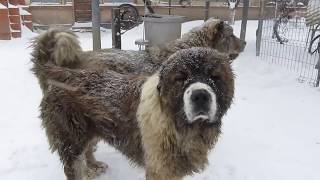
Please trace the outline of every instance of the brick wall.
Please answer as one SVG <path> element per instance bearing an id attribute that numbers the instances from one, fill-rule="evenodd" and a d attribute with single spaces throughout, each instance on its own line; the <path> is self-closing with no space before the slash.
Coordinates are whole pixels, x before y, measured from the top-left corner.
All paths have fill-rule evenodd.
<path id="1" fill-rule="evenodd" d="M 7 7 L 3 5 L 4 3 L 5 2 L 1 1 L 0 8 L 0 39 L 3 40 L 10 40 L 11 38 L 10 24 L 9 19 L 9 11 Z"/>

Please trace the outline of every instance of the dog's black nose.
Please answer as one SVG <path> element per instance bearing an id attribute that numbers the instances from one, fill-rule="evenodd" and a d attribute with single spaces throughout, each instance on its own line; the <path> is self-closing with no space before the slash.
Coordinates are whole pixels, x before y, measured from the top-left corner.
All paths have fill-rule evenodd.
<path id="1" fill-rule="evenodd" d="M 207 108 L 211 99 L 210 99 L 211 97 L 208 91 L 204 89 L 199 89 L 194 91 L 193 91 L 191 95 L 191 100 L 195 106 L 201 109 L 206 108 Z"/>

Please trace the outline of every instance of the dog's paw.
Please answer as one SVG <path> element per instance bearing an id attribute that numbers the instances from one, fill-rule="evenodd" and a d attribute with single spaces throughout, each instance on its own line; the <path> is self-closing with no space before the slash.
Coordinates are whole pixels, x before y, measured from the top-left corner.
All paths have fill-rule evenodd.
<path id="1" fill-rule="evenodd" d="M 108 165 L 105 163 L 98 161 L 95 162 L 95 163 L 88 165 L 88 171 L 87 173 L 89 178 L 91 179 L 101 175 L 105 173 L 108 168 Z"/>

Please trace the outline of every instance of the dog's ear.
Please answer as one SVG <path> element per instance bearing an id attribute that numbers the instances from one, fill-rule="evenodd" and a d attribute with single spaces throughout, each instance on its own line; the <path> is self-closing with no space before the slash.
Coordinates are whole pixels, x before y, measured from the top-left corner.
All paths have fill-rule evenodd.
<path id="1" fill-rule="evenodd" d="M 223 32 L 223 21 L 217 19 L 211 18 L 205 22 L 202 28 L 202 30 L 207 37 L 208 39 L 212 40 L 217 36 L 215 35 L 220 34 L 220 32 Z"/>
<path id="2" fill-rule="evenodd" d="M 225 25 L 224 21 L 220 21 L 217 25 L 217 31 L 221 33 L 222 32 L 224 31 L 224 27 Z"/>
<path id="3" fill-rule="evenodd" d="M 215 34 L 213 34 L 213 37 L 218 38 L 223 38 L 225 36 L 224 33 L 225 29 L 225 25 L 224 21 L 220 21 L 216 24 L 215 29 Z"/>
<path id="4" fill-rule="evenodd" d="M 224 22 L 225 21 L 220 21 L 217 25 L 217 30 L 218 34 L 220 34 L 224 36 L 224 37 L 228 37 L 232 35 L 233 35 L 233 28 L 229 25 Z"/>

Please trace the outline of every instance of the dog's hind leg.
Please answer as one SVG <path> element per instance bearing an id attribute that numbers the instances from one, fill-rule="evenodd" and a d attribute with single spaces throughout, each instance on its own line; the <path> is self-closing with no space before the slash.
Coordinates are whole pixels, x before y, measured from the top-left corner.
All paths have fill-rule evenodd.
<path id="1" fill-rule="evenodd" d="M 91 141 L 88 146 L 85 153 L 85 158 L 87 166 L 87 173 L 88 177 L 93 178 L 98 176 L 106 172 L 108 165 L 102 162 L 96 160 L 94 156 L 94 153 L 96 149 L 96 144 L 97 144 L 99 140 L 97 139 L 95 139 Z"/>
<path id="2" fill-rule="evenodd" d="M 88 143 L 88 141 L 87 140 L 81 141 L 69 141 L 64 139 L 64 141 L 60 141 L 57 150 L 64 167 L 64 172 L 67 180 L 85 180 L 86 175 L 85 170 L 86 172 L 85 159 L 85 150 Z"/>
<path id="3" fill-rule="evenodd" d="M 80 155 L 73 160 L 65 163 L 64 166 L 64 171 L 67 178 L 67 180 L 85 180 L 85 174 L 83 173 L 85 170 L 85 166 L 84 159 L 83 155 Z"/>
<path id="4" fill-rule="evenodd" d="M 67 147 L 63 147 L 63 145 L 58 151 L 59 154 L 64 167 L 64 172 L 66 176 L 67 180 L 85 180 L 86 175 L 84 173 L 86 169 L 85 162 L 85 158 L 83 152 L 79 152 L 78 150 L 74 151 L 75 149 L 71 146 Z M 77 151 L 80 153 L 75 153 Z"/>

